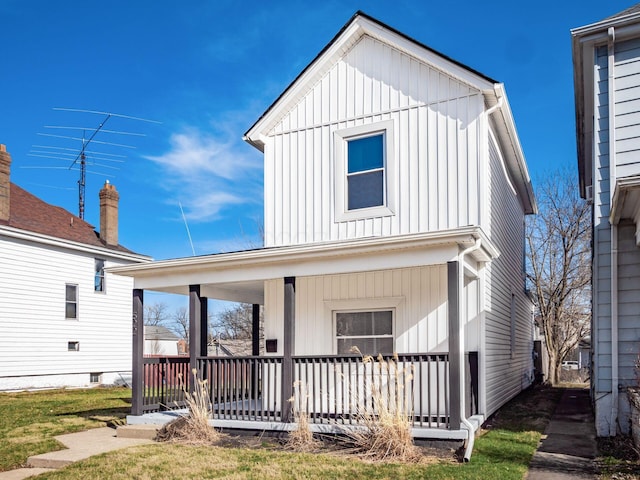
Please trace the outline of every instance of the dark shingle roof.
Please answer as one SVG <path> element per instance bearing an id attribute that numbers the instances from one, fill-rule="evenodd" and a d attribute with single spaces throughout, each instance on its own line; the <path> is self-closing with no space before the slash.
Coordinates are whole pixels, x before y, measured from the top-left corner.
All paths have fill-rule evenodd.
<path id="1" fill-rule="evenodd" d="M 100 239 L 98 234 L 93 226 L 65 209 L 47 203 L 11 182 L 10 197 L 10 215 L 8 221 L 0 220 L 0 225 L 4 225 L 18 229 L 96 247 L 105 248 L 119 252 L 128 253 L 135 253 L 120 245 L 116 246 L 108 245 Z"/>
<path id="2" fill-rule="evenodd" d="M 640 3 L 637 4 L 618 13 L 604 19 L 605 20 L 611 20 L 623 17 L 630 14 L 639 13 L 640 11 Z"/>

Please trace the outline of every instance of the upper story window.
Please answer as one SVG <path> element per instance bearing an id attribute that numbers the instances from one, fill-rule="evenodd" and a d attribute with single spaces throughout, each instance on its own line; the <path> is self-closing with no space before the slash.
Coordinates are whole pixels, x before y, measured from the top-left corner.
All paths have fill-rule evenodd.
<path id="1" fill-rule="evenodd" d="M 105 261 L 102 259 L 95 259 L 94 287 L 95 292 L 105 292 L 105 271 L 104 273 Z"/>
<path id="2" fill-rule="evenodd" d="M 347 162 L 347 207 L 349 211 L 359 209 L 384 205 L 385 190 L 384 177 L 384 133 L 375 135 L 347 140 L 348 157 Z"/>
<path id="3" fill-rule="evenodd" d="M 393 121 L 389 120 L 341 130 L 335 132 L 335 220 L 340 221 L 394 215 L 395 184 L 395 162 L 393 156 Z"/>
<path id="4" fill-rule="evenodd" d="M 66 284 L 65 297 L 65 319 L 78 319 L 78 286 L 73 284 Z"/>

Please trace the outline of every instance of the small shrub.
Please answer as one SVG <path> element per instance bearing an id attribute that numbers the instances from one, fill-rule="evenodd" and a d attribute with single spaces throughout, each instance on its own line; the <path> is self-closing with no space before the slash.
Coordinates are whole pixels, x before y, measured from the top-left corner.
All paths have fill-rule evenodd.
<path id="1" fill-rule="evenodd" d="M 181 376 L 179 376 L 180 384 L 185 396 L 185 401 L 188 408 L 187 414 L 181 416 L 165 425 L 158 433 L 156 437 L 156 441 L 179 441 L 187 443 L 200 444 L 211 444 L 217 442 L 220 438 L 220 434 L 214 429 L 209 424 L 211 408 L 211 402 L 207 386 L 207 380 L 200 380 L 197 375 L 195 368 L 192 372 L 195 388 L 192 394 L 185 384 Z"/>

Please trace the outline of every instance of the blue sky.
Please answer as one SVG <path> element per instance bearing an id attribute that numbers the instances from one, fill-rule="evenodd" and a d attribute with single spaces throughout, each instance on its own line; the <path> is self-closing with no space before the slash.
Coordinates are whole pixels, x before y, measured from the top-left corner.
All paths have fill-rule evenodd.
<path id="1" fill-rule="evenodd" d="M 105 153 L 100 166 L 89 167 L 86 190 L 86 220 L 99 226 L 97 191 L 108 178 L 120 192 L 120 242 L 132 250 L 161 259 L 188 256 L 192 253 L 179 205 L 183 206 L 197 255 L 258 246 L 262 211 L 262 158 L 259 152 L 242 141 L 242 135 L 358 9 L 421 42 L 505 84 L 533 180 L 561 164 L 572 168 L 576 165 L 570 29 L 592 23 L 632 6 L 628 1 L 557 0 L 532 3 L 508 1 L 481 2 L 468 0 L 448 2 L 394 0 L 297 2 L 119 0 L 101 1 L 0 0 L 0 140 L 13 156 L 12 180 L 46 201 L 78 213 L 77 172 L 63 168 L 45 169 L 31 167 L 69 166 L 71 162 L 36 156 L 42 151 L 73 152 L 82 142 L 40 134 L 82 137 L 82 131 L 51 129 L 44 126 L 74 126 L 87 128 L 86 136 L 104 120 L 105 116 L 53 110 L 60 107 L 112 112 L 163 122 L 158 124 L 112 116 L 103 128 L 146 135 L 142 136 L 101 133 L 95 139 L 134 146 L 129 148 L 94 143 L 89 150 Z"/>

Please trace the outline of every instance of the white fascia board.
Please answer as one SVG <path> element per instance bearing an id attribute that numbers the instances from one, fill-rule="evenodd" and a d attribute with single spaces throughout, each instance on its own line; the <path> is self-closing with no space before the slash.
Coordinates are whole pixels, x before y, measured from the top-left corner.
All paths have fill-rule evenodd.
<path id="1" fill-rule="evenodd" d="M 329 48 L 307 68 L 301 76 L 294 81 L 277 101 L 254 125 L 245 135 L 243 139 L 262 151 L 265 141 L 265 136 L 275 123 L 305 94 L 308 89 L 308 85 L 321 76 L 327 70 L 329 65 L 336 61 L 365 33 L 356 20 L 351 24 Z"/>
<path id="2" fill-rule="evenodd" d="M 435 52 L 426 49 L 422 46 L 366 18 L 358 16 L 328 48 L 325 52 L 311 64 L 305 72 L 290 85 L 283 95 L 247 133 L 243 139 L 255 147 L 262 151 L 264 147 L 265 137 L 273 127 L 306 93 L 321 76 L 327 71 L 364 35 L 370 36 L 403 52 L 461 82 L 479 91 L 484 91 L 493 88 L 493 83 L 460 65 L 452 62 Z"/>
<path id="3" fill-rule="evenodd" d="M 384 43 L 389 44 L 394 47 L 424 63 L 463 83 L 472 88 L 482 91 L 492 88 L 494 84 L 470 70 L 450 61 L 446 58 L 433 51 L 428 50 L 416 43 L 365 18 L 359 18 L 363 29 L 364 33 Z"/>
<path id="4" fill-rule="evenodd" d="M 572 41 L 574 96 L 576 131 L 576 140 L 580 195 L 586 199 L 586 186 L 593 184 L 591 170 L 593 163 L 593 153 L 592 149 L 594 100 L 593 70 L 594 66 L 593 57 L 595 48 L 593 43 L 582 43 L 579 37 L 573 36 Z M 591 59 L 589 62 L 584 59 Z"/>
<path id="5" fill-rule="evenodd" d="M 46 245 L 88 253 L 102 256 L 139 263 L 152 261 L 152 257 L 136 254 L 116 251 L 111 249 L 98 247 L 46 235 L 5 226 L 0 226 L 0 236 L 8 237 L 39 244 Z"/>
<path id="6" fill-rule="evenodd" d="M 479 227 L 465 227 L 448 231 L 383 238 L 378 237 L 345 242 L 323 243 L 282 247 L 197 257 L 192 257 L 135 265 L 107 268 L 109 273 L 133 277 L 135 288 L 183 293 L 185 286 L 192 285 L 236 284 L 292 276 L 303 276 L 348 273 L 438 264 L 457 259 L 460 249 L 474 245 L 477 239 L 481 238 L 482 248 L 477 251 L 477 261 L 489 261 L 500 254 Z"/>
<path id="7" fill-rule="evenodd" d="M 613 26 L 616 31 L 616 40 L 622 40 L 628 37 L 636 35 L 640 32 L 640 12 L 635 12 L 630 14 L 607 19 L 581 27 L 571 29 L 571 34 L 573 38 L 574 42 L 585 43 L 589 43 L 593 44 L 606 42 L 608 37 L 608 29 Z"/>
<path id="8" fill-rule="evenodd" d="M 522 201 L 525 213 L 532 214 L 537 213 L 537 205 L 528 169 L 511 110 L 505 91 L 504 84 L 494 84 L 494 91 L 497 99 L 503 99 L 498 109 L 500 114 L 499 118 L 502 128 L 499 129 L 499 137 L 503 137 L 501 141 L 506 141 L 511 148 L 505 152 L 517 185 L 517 190 L 522 197 Z"/>

